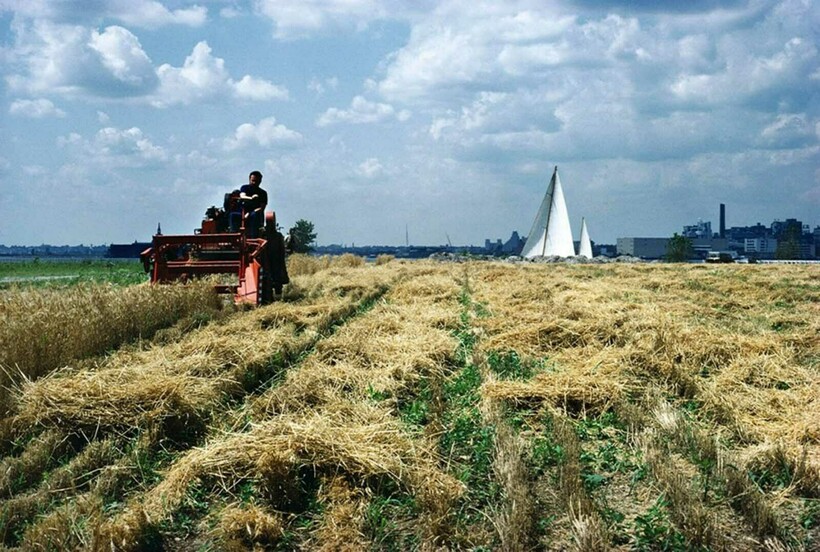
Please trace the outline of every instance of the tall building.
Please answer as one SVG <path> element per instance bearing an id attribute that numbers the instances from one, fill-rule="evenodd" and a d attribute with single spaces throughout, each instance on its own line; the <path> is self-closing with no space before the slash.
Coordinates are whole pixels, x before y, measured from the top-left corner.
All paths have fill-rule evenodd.
<path id="1" fill-rule="evenodd" d="M 720 204 L 719 235 L 720 238 L 726 238 L 725 212 L 725 204 L 722 203 Z"/>
<path id="2" fill-rule="evenodd" d="M 697 224 L 695 225 L 684 226 L 682 236 L 689 238 L 712 238 L 713 236 L 710 221 L 705 221 L 699 220 Z"/>

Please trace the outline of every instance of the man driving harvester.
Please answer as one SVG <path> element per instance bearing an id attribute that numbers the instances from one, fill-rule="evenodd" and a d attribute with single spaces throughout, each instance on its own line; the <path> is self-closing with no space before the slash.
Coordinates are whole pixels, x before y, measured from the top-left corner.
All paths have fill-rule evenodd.
<path id="1" fill-rule="evenodd" d="M 237 232 L 241 225 L 241 218 L 244 212 L 244 223 L 248 238 L 257 238 L 259 230 L 264 224 L 264 212 L 268 202 L 268 197 L 266 191 L 260 187 L 263 177 L 261 171 L 252 171 L 249 175 L 249 183 L 240 187 L 239 202 L 242 212 L 232 212 L 230 215 L 230 226 L 232 232 Z"/>

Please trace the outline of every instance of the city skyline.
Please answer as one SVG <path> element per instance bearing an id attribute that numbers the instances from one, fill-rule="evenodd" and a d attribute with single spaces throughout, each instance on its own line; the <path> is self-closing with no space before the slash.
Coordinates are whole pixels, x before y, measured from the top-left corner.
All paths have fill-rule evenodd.
<path id="1" fill-rule="evenodd" d="M 595 243 L 614 243 L 619 236 L 669 236 L 696 220 L 717 220 L 718 204 L 727 204 L 727 227 L 794 217 L 815 227 L 820 206 L 819 7 L 805 0 L 750 0 L 640 3 L 614 0 L 563 0 L 544 6 L 544 2 L 319 0 L 288 5 L 275 1 L 94 0 L 92 10 L 87 3 L 0 0 L 0 68 L 4 95 L 0 110 L 0 242 L 7 245 L 115 243 L 149 240 L 159 222 L 166 233 L 192 233 L 209 205 L 221 205 L 223 194 L 244 184 L 250 170 L 261 169 L 271 205 L 285 228 L 302 218 L 315 223 L 319 243 L 405 244 L 407 231 L 416 244 L 479 244 L 489 237 L 506 239 L 513 230 L 527 233 L 555 166 L 559 166 L 574 238 L 579 236 L 582 216 Z"/>

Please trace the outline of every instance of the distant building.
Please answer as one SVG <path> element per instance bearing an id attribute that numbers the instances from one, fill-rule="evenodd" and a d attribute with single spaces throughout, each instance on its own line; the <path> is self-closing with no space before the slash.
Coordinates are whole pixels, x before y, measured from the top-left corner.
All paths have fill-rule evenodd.
<path id="1" fill-rule="evenodd" d="M 521 251 L 523 248 L 525 240 L 519 236 L 518 231 L 513 231 L 509 239 L 505 243 L 500 239 L 493 240 L 491 239 L 485 239 L 484 246 L 485 254 L 494 255 L 520 255 Z"/>
<path id="2" fill-rule="evenodd" d="M 617 238 L 617 255 L 627 255 L 649 259 L 662 259 L 667 253 L 669 238 L 627 238 Z M 728 251 L 729 240 L 712 237 L 707 238 L 689 238 L 692 244 L 693 252 L 693 258 L 698 258 L 705 259 L 707 255 L 711 251 Z"/>
<path id="3" fill-rule="evenodd" d="M 596 256 L 600 256 L 613 257 L 617 256 L 617 246 L 614 244 L 597 244 L 593 243 L 593 254 Z"/>
<path id="4" fill-rule="evenodd" d="M 711 234 L 711 222 L 699 220 L 696 225 L 684 225 L 682 235 L 692 240 L 693 247 L 698 257 L 703 258 L 710 251 L 731 251 L 759 259 L 785 258 L 806 259 L 815 259 L 820 248 L 820 227 L 816 228 L 813 233 L 809 226 L 796 219 L 774 220 L 768 228 L 760 223 L 750 226 L 725 228 L 725 204 L 720 204 L 720 234 Z"/>
<path id="5" fill-rule="evenodd" d="M 520 255 L 524 245 L 525 241 L 524 239 L 520 237 L 517 231 L 513 231 L 511 237 L 503 244 L 502 248 L 502 252 L 507 255 Z"/>
<path id="6" fill-rule="evenodd" d="M 617 242 L 616 247 L 618 255 L 626 255 L 650 259 L 660 259 L 666 255 L 669 238 L 650 238 L 626 237 L 624 238 L 617 238 Z"/>
<path id="7" fill-rule="evenodd" d="M 488 254 L 500 254 L 502 251 L 503 244 L 500 238 L 494 242 L 489 239 L 485 239 L 485 243 L 484 248 Z"/>
<path id="8" fill-rule="evenodd" d="M 777 240 L 773 238 L 747 238 L 744 242 L 744 251 L 747 255 L 762 259 L 771 258 L 773 257 L 777 250 Z"/>
<path id="9" fill-rule="evenodd" d="M 765 226 L 758 222 L 755 226 L 735 227 L 726 228 L 726 237 L 731 240 L 742 241 L 748 238 L 761 238 L 770 236 L 770 230 Z"/>
<path id="10" fill-rule="evenodd" d="M 710 251 L 729 251 L 729 240 L 713 237 L 709 237 L 707 238 L 690 238 L 692 242 L 692 246 L 696 257 L 705 259 L 707 255 Z"/>
<path id="11" fill-rule="evenodd" d="M 796 219 L 787 219 L 784 221 L 776 220 L 771 223 L 771 235 L 777 239 L 784 240 L 792 236 L 798 237 L 802 235 L 804 228 L 802 222 Z M 806 229 L 808 232 L 808 227 Z"/>
<path id="12" fill-rule="evenodd" d="M 713 236 L 710 220 L 706 222 L 699 220 L 696 225 L 692 225 L 684 226 L 682 236 L 692 239 L 701 238 L 712 238 Z"/>
<path id="13" fill-rule="evenodd" d="M 815 259 L 817 256 L 817 249 L 816 245 L 812 242 L 805 241 L 801 241 L 798 246 L 799 250 L 799 259 Z"/>

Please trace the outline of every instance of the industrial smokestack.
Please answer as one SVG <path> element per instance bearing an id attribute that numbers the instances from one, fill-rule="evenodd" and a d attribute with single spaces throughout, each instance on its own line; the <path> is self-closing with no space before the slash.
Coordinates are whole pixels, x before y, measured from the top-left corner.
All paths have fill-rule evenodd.
<path id="1" fill-rule="evenodd" d="M 725 238 L 725 232 L 726 228 L 725 223 L 725 204 L 721 203 L 720 206 L 720 223 L 719 238 Z"/>

